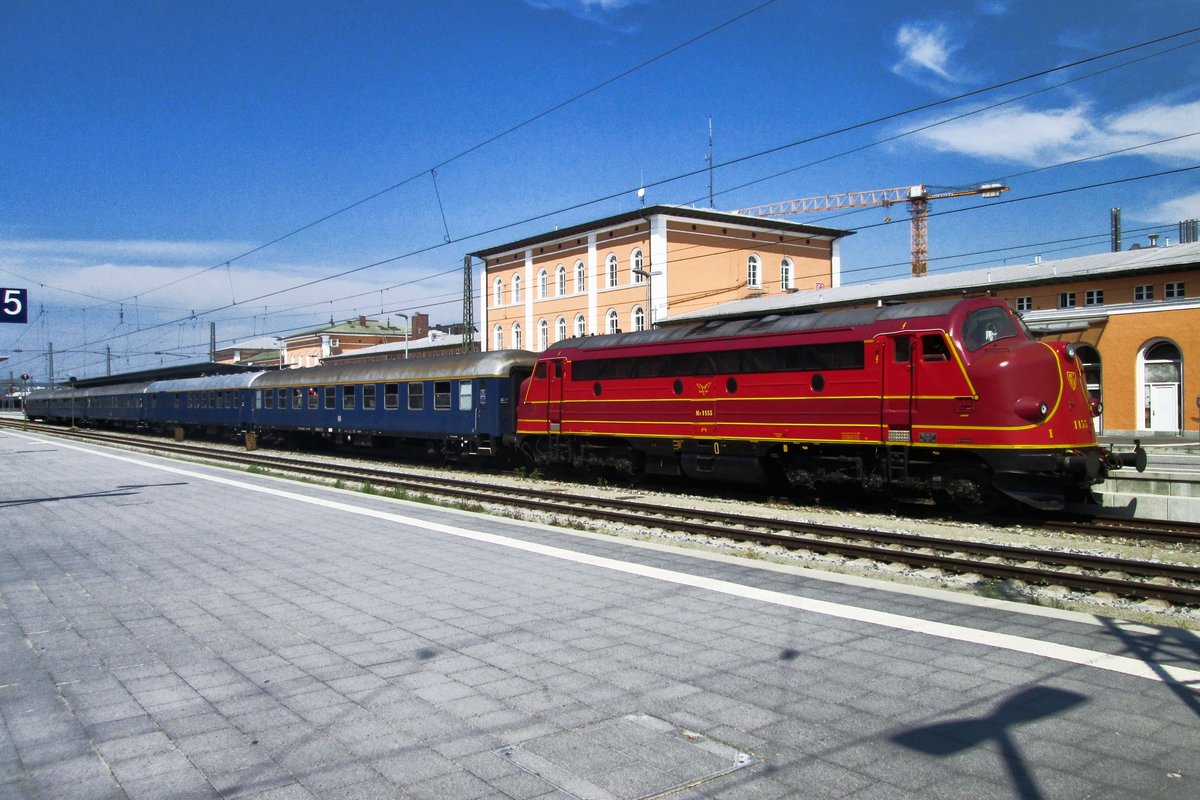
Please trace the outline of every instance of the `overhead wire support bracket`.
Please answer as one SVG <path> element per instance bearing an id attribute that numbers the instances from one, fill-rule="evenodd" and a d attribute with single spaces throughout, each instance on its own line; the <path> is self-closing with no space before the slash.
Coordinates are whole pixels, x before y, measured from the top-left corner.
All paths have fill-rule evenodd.
<path id="1" fill-rule="evenodd" d="M 436 168 L 431 168 L 430 171 L 434 189 L 444 227 L 444 242 L 449 243 L 452 241 L 449 232 L 443 205 L 441 200 L 436 178 Z"/>

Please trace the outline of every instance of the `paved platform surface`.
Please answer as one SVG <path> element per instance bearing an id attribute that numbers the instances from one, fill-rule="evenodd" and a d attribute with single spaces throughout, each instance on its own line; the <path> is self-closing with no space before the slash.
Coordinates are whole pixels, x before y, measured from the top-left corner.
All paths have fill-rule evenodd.
<path id="1" fill-rule="evenodd" d="M 667 549 L 0 431 L 0 798 L 579 798 L 704 797 L 741 798 L 1195 798 L 1200 796 L 1200 640 L 1192 633 Z"/>

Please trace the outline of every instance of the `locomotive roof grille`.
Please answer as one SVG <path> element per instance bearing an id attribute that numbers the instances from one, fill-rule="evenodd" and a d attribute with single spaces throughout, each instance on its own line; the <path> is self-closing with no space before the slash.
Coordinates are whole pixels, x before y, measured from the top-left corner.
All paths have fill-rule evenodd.
<path id="1" fill-rule="evenodd" d="M 585 351 L 620 346 L 660 344 L 675 342 L 685 339 L 701 339 L 731 337 L 743 334 L 763 334 L 823 330 L 840 330 L 869 325 L 877 322 L 943 316 L 962 301 L 958 299 L 945 299 L 927 302 L 866 308 L 792 314 L 784 316 L 774 314 L 759 318 L 728 320 L 713 320 L 691 325 L 678 325 L 636 332 L 589 337 L 564 342 Z"/>

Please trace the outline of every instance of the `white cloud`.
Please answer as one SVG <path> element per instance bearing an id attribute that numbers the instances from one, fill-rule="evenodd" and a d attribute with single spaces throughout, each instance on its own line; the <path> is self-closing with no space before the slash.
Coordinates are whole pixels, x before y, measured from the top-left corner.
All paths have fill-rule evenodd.
<path id="1" fill-rule="evenodd" d="M 1161 203 L 1148 213 L 1145 218 L 1158 221 L 1180 221 L 1194 219 L 1200 219 L 1200 192 L 1172 199 Z"/>
<path id="2" fill-rule="evenodd" d="M 1200 131 L 1200 102 L 1184 104 L 1148 104 L 1108 115 L 1096 114 L 1089 104 L 1083 103 L 1061 108 L 1034 109 L 1018 106 L 1006 107 L 947 123 L 916 134 L 918 140 L 938 151 L 958 153 L 979 158 L 1039 166 L 1111 152 Z M 1160 145 L 1138 149 L 1134 153 L 1160 161 L 1173 162 L 1200 158 L 1200 136 L 1191 136 Z"/>
<path id="3" fill-rule="evenodd" d="M 950 41 L 950 33 L 944 25 L 936 23 L 909 23 L 901 26 L 897 33 L 895 42 L 901 53 L 902 59 L 892 68 L 896 73 L 908 77 L 921 77 L 930 73 L 944 80 L 953 82 L 957 80 L 951 73 L 948 66 L 950 58 L 960 45 Z"/>
<path id="4" fill-rule="evenodd" d="M 538 10 L 544 10 L 563 11 L 577 18 L 600 24 L 606 27 L 613 27 L 614 17 L 620 12 L 629 7 L 644 4 L 649 0 L 524 0 L 528 5 Z"/>

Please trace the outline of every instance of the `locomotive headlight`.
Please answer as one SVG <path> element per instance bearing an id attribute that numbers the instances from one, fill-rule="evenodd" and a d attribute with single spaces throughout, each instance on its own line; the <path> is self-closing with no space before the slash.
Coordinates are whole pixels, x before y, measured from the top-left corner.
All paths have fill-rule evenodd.
<path id="1" fill-rule="evenodd" d="M 1077 356 L 1077 346 L 1073 343 L 1068 343 L 1064 349 L 1064 355 L 1067 361 L 1073 363 Z"/>
<path id="2" fill-rule="evenodd" d="M 1092 417 L 1097 417 L 1101 415 L 1103 411 L 1103 404 L 1098 400 L 1092 399 L 1090 402 L 1090 408 Z"/>
<path id="3" fill-rule="evenodd" d="M 1025 419 L 1035 422 L 1043 421 L 1048 413 L 1049 408 L 1046 402 L 1030 397 L 1022 397 L 1017 400 L 1014 409 L 1017 415 Z"/>

